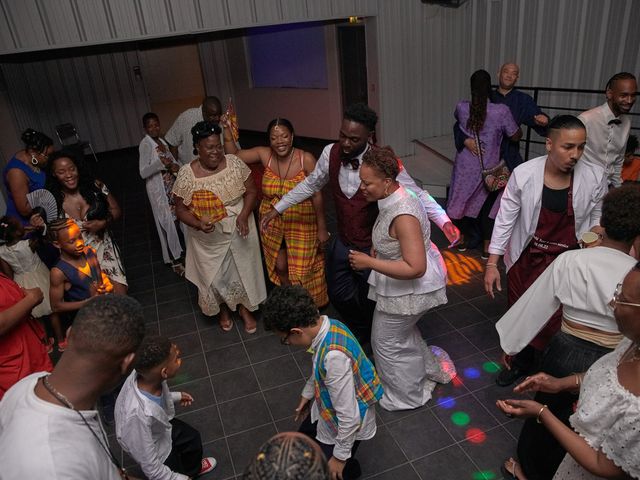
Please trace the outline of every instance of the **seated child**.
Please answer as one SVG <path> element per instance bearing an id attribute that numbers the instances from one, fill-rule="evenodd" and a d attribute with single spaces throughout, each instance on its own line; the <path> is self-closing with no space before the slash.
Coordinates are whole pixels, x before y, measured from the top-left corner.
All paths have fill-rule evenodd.
<path id="1" fill-rule="evenodd" d="M 23 239 L 25 235 L 25 228 L 21 221 L 14 217 L 6 216 L 0 218 L 0 270 L 24 289 L 29 289 L 37 287 L 43 292 L 44 296 L 43 302 L 33 308 L 31 313 L 34 318 L 39 319 L 49 316 L 56 340 L 60 343 L 64 340 L 59 317 L 56 313 L 52 313 L 49 297 L 50 274 L 49 270 L 36 253 L 39 235 L 28 239 Z M 48 339 L 47 348 L 49 354 L 53 348 L 53 339 Z"/>
<path id="2" fill-rule="evenodd" d="M 313 356 L 312 373 L 303 390 L 296 412 L 296 419 L 304 420 L 299 431 L 315 439 L 327 457 L 331 478 L 354 479 L 361 475 L 360 465 L 353 457 L 361 441 L 373 438 L 376 432 L 376 423 L 374 405 L 383 396 L 383 389 L 374 367 L 349 329 L 342 322 L 320 315 L 312 298 L 302 286 L 292 285 L 274 288 L 264 306 L 263 315 L 266 328 L 274 330 L 283 345 L 294 345 L 309 348 Z"/>
<path id="3" fill-rule="evenodd" d="M 107 276 L 102 272 L 94 249 L 84 244 L 81 232 L 76 223 L 70 219 L 59 219 L 54 221 L 49 225 L 48 232 L 53 244 L 60 252 L 60 258 L 50 272 L 50 287 L 49 291 L 51 308 L 54 312 L 67 314 L 67 322 L 70 323 L 78 310 L 93 296 L 113 292 L 113 286 Z M 62 353 L 66 348 L 67 344 L 66 339 L 58 343 L 58 348 Z"/>
<path id="4" fill-rule="evenodd" d="M 174 417 L 175 413 L 174 403 L 180 402 L 184 406 L 190 405 L 194 399 L 186 392 L 171 392 L 166 381 L 175 376 L 181 365 L 179 348 L 166 337 L 156 336 L 148 336 L 143 341 L 137 352 L 134 362 L 134 369 L 125 381 L 116 401 L 115 414 L 117 440 L 125 451 L 140 465 L 144 474 L 150 479 L 169 479 L 173 480 L 191 478 L 213 471 L 217 462 L 213 457 L 202 458 L 202 444 L 199 432 L 189 425 Z"/>

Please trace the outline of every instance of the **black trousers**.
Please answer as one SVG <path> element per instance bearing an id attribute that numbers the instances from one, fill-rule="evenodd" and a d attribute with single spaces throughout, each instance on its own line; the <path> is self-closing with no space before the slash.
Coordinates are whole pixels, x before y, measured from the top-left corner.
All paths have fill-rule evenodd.
<path id="1" fill-rule="evenodd" d="M 370 270 L 355 271 L 351 268 L 348 260 L 349 250 L 357 250 L 370 255 L 370 248 L 362 249 L 352 246 L 345 245 L 340 239 L 338 235 L 333 235 L 326 253 L 326 277 L 330 302 L 336 309 L 340 315 L 342 320 L 349 328 L 362 345 L 370 342 L 373 314 L 376 303 L 368 299 L 369 286 L 368 281 Z"/>
<path id="2" fill-rule="evenodd" d="M 328 461 L 333 455 L 334 445 L 325 444 L 317 440 L 317 422 L 312 424 L 311 419 L 310 413 L 301 424 L 298 431 L 314 440 L 319 445 Z M 361 474 L 360 466 L 358 462 L 354 457 L 361 441 L 355 441 L 351 451 L 351 456 L 346 463 L 343 472 L 343 480 L 350 480 L 358 478 Z"/>
<path id="3" fill-rule="evenodd" d="M 200 471 L 203 451 L 200 433 L 195 429 L 181 420 L 175 418 L 170 421 L 172 428 L 172 449 L 164 464 L 174 471 L 194 478 Z"/>

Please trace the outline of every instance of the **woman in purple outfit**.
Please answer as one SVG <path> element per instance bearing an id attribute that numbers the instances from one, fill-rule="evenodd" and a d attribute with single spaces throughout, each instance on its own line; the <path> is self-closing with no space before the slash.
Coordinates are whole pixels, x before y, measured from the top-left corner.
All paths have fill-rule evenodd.
<path id="1" fill-rule="evenodd" d="M 476 221 L 480 226 L 483 242 L 483 252 L 487 252 L 495 218 L 499 205 L 499 192 L 490 192 L 485 188 L 481 173 L 484 165 L 484 169 L 489 169 L 500 163 L 500 145 L 504 135 L 516 141 L 522 136 L 521 130 L 514 120 L 508 107 L 501 104 L 494 104 L 489 101 L 491 85 L 491 76 L 484 70 L 478 70 L 471 75 L 471 101 L 460 101 L 457 105 L 454 115 L 462 131 L 472 142 L 466 142 L 464 149 L 457 153 L 451 179 L 449 196 L 447 206 L 447 213 L 464 235 L 458 250 L 462 251 L 466 249 L 465 242 Z"/>

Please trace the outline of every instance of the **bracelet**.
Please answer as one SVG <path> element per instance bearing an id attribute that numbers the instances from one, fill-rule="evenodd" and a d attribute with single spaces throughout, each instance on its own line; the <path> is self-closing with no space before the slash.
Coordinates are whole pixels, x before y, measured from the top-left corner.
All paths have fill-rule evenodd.
<path id="1" fill-rule="evenodd" d="M 488 262 L 484 265 L 487 267 L 491 267 L 498 268 L 498 265 L 495 263 L 490 263 Z"/>
<path id="2" fill-rule="evenodd" d="M 541 415 L 544 410 L 548 408 L 548 407 L 546 404 L 542 406 L 538 413 L 536 417 L 536 421 L 539 425 L 540 424 L 542 423 L 541 419 Z"/>

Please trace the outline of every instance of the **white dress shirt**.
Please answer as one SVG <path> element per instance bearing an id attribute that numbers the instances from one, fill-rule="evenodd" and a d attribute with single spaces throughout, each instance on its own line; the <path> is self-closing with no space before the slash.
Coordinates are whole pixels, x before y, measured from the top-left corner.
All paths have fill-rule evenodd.
<path id="1" fill-rule="evenodd" d="M 585 125 L 587 130 L 587 143 L 581 161 L 604 167 L 607 183 L 617 187 L 621 185 L 621 173 L 626 145 L 631 125 L 631 121 L 628 115 L 615 116 L 606 102 L 600 106 L 581 113 L 579 117 Z"/>
<path id="2" fill-rule="evenodd" d="M 173 471 L 163 463 L 168 457 L 172 449 L 171 428 L 170 420 L 175 416 L 174 402 L 179 402 L 181 398 L 181 392 L 170 392 L 165 380 L 162 386 L 162 395 L 163 407 L 143 395 L 137 385 L 137 373 L 134 369 L 125 382 L 117 398 L 115 408 L 116 435 L 119 443 L 141 467 L 146 477 L 156 480 L 185 480 L 190 477 Z"/>
<path id="3" fill-rule="evenodd" d="M 103 447 L 107 439 L 97 410 L 85 410 L 81 412 L 94 433 L 87 426 L 77 412 L 63 406 L 45 401 L 36 396 L 34 389 L 39 378 L 49 373 L 39 372 L 25 377 L 9 389 L 0 403 L 0 480 L 29 479 L 65 480 L 72 479 L 122 480 L 120 474 Z M 94 434 L 104 443 L 102 447 Z"/>
<path id="4" fill-rule="evenodd" d="M 564 252 L 546 269 L 496 324 L 502 348 L 508 355 L 513 355 L 521 351 L 538 333 L 546 324 L 555 311 L 562 305 L 564 317 L 574 323 L 609 333 L 620 333 L 609 304 L 617 285 L 637 262 L 634 258 L 616 249 L 600 246 L 597 247 Z"/>
<path id="5" fill-rule="evenodd" d="M 283 213 L 286 209 L 307 199 L 324 187 L 329 181 L 329 162 L 330 152 L 334 143 L 326 146 L 320 156 L 312 173 L 285 195 L 274 207 L 279 213 Z M 416 193 L 425 207 L 429 218 L 440 228 L 450 220 L 443 208 L 433 199 L 426 190 L 420 188 L 403 167 L 397 177 L 400 184 Z M 347 198 L 351 198 L 356 194 L 360 186 L 359 168 L 355 170 L 349 165 L 340 164 L 339 179 L 340 188 Z M 370 147 L 368 146 L 357 158 L 360 166 L 363 156 Z"/>
<path id="6" fill-rule="evenodd" d="M 337 350 L 328 351 L 324 359 L 324 366 L 326 370 L 325 385 L 329 393 L 332 405 L 336 413 L 338 425 L 337 433 L 320 417 L 317 403 L 314 399 L 315 383 L 315 373 L 319 354 L 317 349 L 323 342 L 330 327 L 330 322 L 327 316 L 322 315 L 320 319 L 322 323 L 319 331 L 312 343 L 311 348 L 313 352 L 313 363 L 311 375 L 307 381 L 302 393 L 303 397 L 311 400 L 312 404 L 310 413 L 312 423 L 317 422 L 317 441 L 329 445 L 334 445 L 333 456 L 338 459 L 344 461 L 351 457 L 351 450 L 356 440 L 366 440 L 372 438 L 376 432 L 375 406 L 371 405 L 366 412 L 365 417 L 361 420 L 352 368 L 352 360 L 344 353 Z"/>
<path id="7" fill-rule="evenodd" d="M 542 204 L 542 193 L 544 185 L 544 170 L 547 156 L 541 156 L 524 163 L 515 168 L 504 191 L 496 218 L 490 245 L 488 250 L 490 254 L 504 255 L 504 260 L 507 271 L 516 262 L 535 233 Z M 579 160 L 574 169 L 572 192 L 576 239 L 579 239 L 582 233 L 599 224 L 601 213 L 602 199 L 606 192 L 606 187 L 602 180 L 602 167 L 590 165 Z"/>

